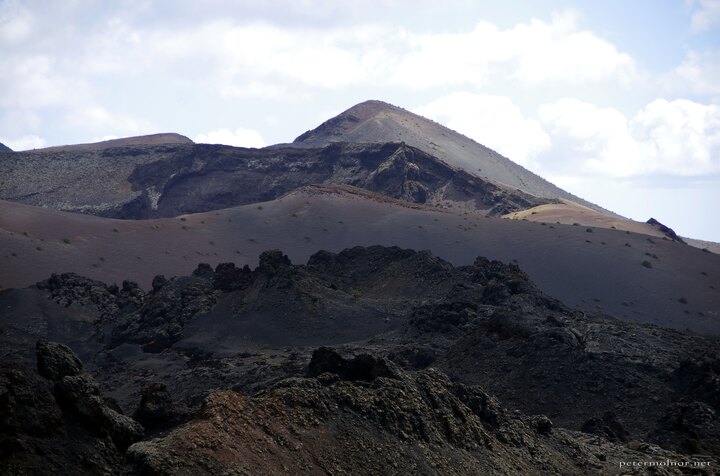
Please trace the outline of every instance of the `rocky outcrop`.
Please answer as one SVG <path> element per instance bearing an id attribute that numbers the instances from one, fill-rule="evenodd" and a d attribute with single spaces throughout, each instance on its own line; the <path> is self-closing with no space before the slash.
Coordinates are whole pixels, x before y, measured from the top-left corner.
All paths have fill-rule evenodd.
<path id="1" fill-rule="evenodd" d="M 609 411 L 604 413 L 601 417 L 594 417 L 586 421 L 583 425 L 581 429 L 583 432 L 596 434 L 605 438 L 610 441 L 617 442 L 628 442 L 629 434 L 617 417 L 614 413 Z"/>
<path id="2" fill-rule="evenodd" d="M 141 425 L 114 409 L 101 395 L 98 384 L 88 374 L 84 373 L 79 359 L 66 345 L 41 340 L 37 344 L 37 373 L 23 365 L 4 363 L 0 365 L 0 453 L 0 474 L 67 474 L 68 470 L 75 474 L 117 474 L 126 468 L 123 453 L 128 446 L 142 439 L 143 429 Z"/>
<path id="3" fill-rule="evenodd" d="M 41 340 L 36 344 L 37 356 L 37 365 L 40 375 L 52 381 L 59 381 L 68 376 L 78 376 L 82 371 L 82 363 L 69 347 L 59 343 Z"/>
<path id="4" fill-rule="evenodd" d="M 37 344 L 38 364 L 38 370 L 40 374 L 54 382 L 54 390 L 56 398 L 62 409 L 78 417 L 90 431 L 110 436 L 118 449 L 123 452 L 130 444 L 141 439 L 143 435 L 142 426 L 130 418 L 119 413 L 108 405 L 101 395 L 99 386 L 92 377 L 82 372 L 82 365 L 80 361 L 68 347 L 61 344 L 39 340 Z"/>
<path id="5" fill-rule="evenodd" d="M 649 436 L 663 446 L 682 453 L 699 454 L 718 454 L 720 450 L 720 419 L 715 408 L 702 402 L 694 401 L 676 403 L 667 408 L 666 412 L 659 420 L 657 426 Z"/>
<path id="6" fill-rule="evenodd" d="M 191 413 L 189 409 L 175 403 L 170 392 L 165 384 L 154 382 L 149 382 L 142 385 L 140 393 L 141 395 L 140 401 L 133 415 L 133 419 L 141 423 L 147 432 L 155 432 L 162 431 L 175 426 L 187 419 Z"/>
<path id="7" fill-rule="evenodd" d="M 114 343 L 129 342 L 142 344 L 144 349 L 149 352 L 158 352 L 170 346 L 180 338 L 184 325 L 197 314 L 209 310 L 216 301 L 214 295 L 215 289 L 211 280 L 199 276 L 195 272 L 193 277 L 175 278 L 168 280 L 156 280 L 153 291 L 147 295 L 143 305 L 137 311 L 125 316 L 119 320 L 118 325 L 114 328 L 112 338 Z"/>
<path id="8" fill-rule="evenodd" d="M 426 252 L 379 246 L 353 248 L 337 253 L 322 251 L 312 256 L 306 265 L 294 264 L 279 250 L 264 251 L 255 270 L 226 263 L 217 266 L 199 265 L 191 277 L 155 278 L 152 291 L 139 294 L 131 283 L 116 289 L 75 276 L 56 276 L 43 286 L 25 293 L 43 293 L 42 318 L 30 313 L 26 322 L 0 322 L 6 329 L 0 337 L 15 360 L 27 341 L 52 330 L 53 339 L 68 343 L 94 369 L 96 381 L 87 380 L 69 349 L 45 342 L 38 347 L 38 370 L 59 383 L 52 385 L 66 414 L 72 413 L 80 426 L 91 420 L 118 449 L 127 444 L 122 418 L 105 413 L 101 393 L 111 392 L 126 413 L 133 412 L 151 436 L 168 431 L 187 420 L 210 392 L 229 389 L 252 395 L 288 377 L 307 376 L 328 388 L 338 384 L 372 387 L 397 378 L 402 371 L 436 369 L 462 384 L 481 386 L 509 407 L 533 416 L 527 422 L 536 434 L 564 434 L 562 428 L 587 431 L 571 438 L 613 440 L 618 446 L 642 439 L 677 452 L 718 455 L 716 414 L 720 400 L 716 343 L 709 339 L 648 325 L 624 323 L 602 315 L 585 315 L 543 294 L 517 266 L 479 258 L 467 266 L 455 266 Z M 340 345 L 355 357 L 345 358 L 327 347 Z M 84 328 L 65 324 L 75 318 L 83 322 Z"/>
<path id="9" fill-rule="evenodd" d="M 73 305 L 95 307 L 99 312 L 103 320 L 110 320 L 122 310 L 140 308 L 144 302 L 145 294 L 137 284 L 131 281 L 123 281 L 122 286 L 110 285 L 72 273 L 64 273 L 62 274 L 54 274 L 49 278 L 36 284 L 39 289 L 47 291 L 55 302 L 65 307 Z"/>
<path id="10" fill-rule="evenodd" d="M 676 233 L 673 229 L 668 227 L 652 217 L 645 222 L 656 228 L 671 240 L 676 241 L 682 243 L 686 242 L 678 235 Z"/>
<path id="11" fill-rule="evenodd" d="M 284 380 L 252 397 L 226 391 L 211 393 L 196 418 L 165 436 L 131 446 L 127 453 L 138 473 L 159 475 L 182 474 L 449 474 L 547 475 L 552 474 L 617 474 L 619 461 L 635 461 L 686 458 L 657 448 L 634 450 L 600 440 L 590 440 L 574 433 L 552 428 L 552 422 L 546 417 L 538 416 L 530 418 L 508 410 L 480 388 L 453 383 L 443 374 L 434 370 L 404 372 L 385 360 L 367 355 L 346 359 L 326 348 L 314 352 L 308 378 L 295 378 Z M 378 375 L 359 378 L 351 369 L 362 361 L 391 370 L 391 376 Z"/>
<path id="12" fill-rule="evenodd" d="M 398 378 L 398 375 L 393 366 L 383 359 L 379 359 L 367 354 L 363 354 L 356 356 L 352 359 L 348 360 L 344 358 L 339 354 L 331 349 L 326 347 L 322 347 L 314 351 L 308 367 L 307 377 L 318 377 L 326 373 L 336 375 L 343 380 L 356 381 L 361 380 L 369 382 L 381 377 L 386 378 Z"/>

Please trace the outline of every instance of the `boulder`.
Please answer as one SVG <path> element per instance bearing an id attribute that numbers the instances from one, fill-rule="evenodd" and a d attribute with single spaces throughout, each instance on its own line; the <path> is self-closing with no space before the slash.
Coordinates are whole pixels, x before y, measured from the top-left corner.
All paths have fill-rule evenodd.
<path id="1" fill-rule="evenodd" d="M 63 344 L 52 342 L 45 340 L 41 340 L 36 343 L 37 367 L 41 376 L 53 381 L 58 381 L 67 376 L 78 376 L 82 371 L 82 363 L 69 347 Z"/>

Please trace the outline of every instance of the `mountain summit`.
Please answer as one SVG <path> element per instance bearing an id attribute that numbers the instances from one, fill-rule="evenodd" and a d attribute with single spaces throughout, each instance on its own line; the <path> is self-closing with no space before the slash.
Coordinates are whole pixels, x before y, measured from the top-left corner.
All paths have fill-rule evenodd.
<path id="1" fill-rule="evenodd" d="M 335 142 L 404 142 L 434 156 L 451 165 L 541 198 L 570 200 L 604 213 L 609 213 L 600 207 L 575 196 L 551 183 L 498 153 L 457 132 L 421 116 L 391 104 L 376 100 L 369 100 L 356 105 L 296 138 L 293 144 L 297 146 L 316 147 Z"/>

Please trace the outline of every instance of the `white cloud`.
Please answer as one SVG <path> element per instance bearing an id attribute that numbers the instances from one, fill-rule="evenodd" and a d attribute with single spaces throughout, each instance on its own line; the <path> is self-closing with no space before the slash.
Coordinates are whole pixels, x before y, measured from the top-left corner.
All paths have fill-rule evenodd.
<path id="1" fill-rule="evenodd" d="M 35 135 L 26 135 L 16 138 L 0 138 L 0 143 L 1 143 L 9 147 L 14 151 L 21 151 L 35 149 L 45 147 L 46 141 L 42 138 Z"/>
<path id="2" fill-rule="evenodd" d="M 636 76 L 633 58 L 593 32 L 580 28 L 577 14 L 568 11 L 554 15 L 550 22 L 535 19 L 503 30 L 486 21 L 478 22 L 474 29 L 457 33 L 412 32 L 400 27 L 356 24 L 342 28 L 289 28 L 263 23 L 239 23 L 227 20 L 207 22 L 197 26 L 172 29 L 138 29 L 118 20 L 109 22 L 101 35 L 87 42 L 78 62 L 82 71 L 91 74 L 111 73 L 128 75 L 181 73 L 183 77 L 209 82 L 226 97 L 250 97 L 287 99 L 300 94 L 299 90 L 337 89 L 357 85 L 386 85 L 417 88 L 454 85 L 478 85 L 510 79 L 524 85 L 546 83 L 579 84 L 604 80 L 627 81 Z"/>
<path id="3" fill-rule="evenodd" d="M 88 88 L 85 80 L 80 79 L 71 72 L 58 66 L 58 61 L 47 55 L 7 55 L 0 64 L 0 107 L 9 107 L 29 109 L 37 109 L 46 107 L 69 106 L 84 102 L 89 96 Z"/>
<path id="4" fill-rule="evenodd" d="M 12 0 L 6 0 L 0 3 L 0 41 L 12 44 L 16 44 L 23 41 L 32 33 L 33 25 L 33 18 L 29 11 L 23 7 L 18 1 Z"/>
<path id="5" fill-rule="evenodd" d="M 581 168 L 575 173 L 625 177 L 653 174 L 664 174 L 678 176 L 694 176 L 720 172 L 720 108 L 713 104 L 703 104 L 683 99 L 672 100 L 657 99 L 648 104 L 628 120 L 625 115 L 613 108 L 603 108 L 575 99 L 562 99 L 555 102 L 541 106 L 538 112 L 542 123 L 551 135 L 554 147 L 540 158 L 542 164 L 561 172 Z"/>
<path id="6" fill-rule="evenodd" d="M 221 129 L 203 134 L 196 135 L 195 143 L 222 144 L 240 147 L 259 148 L 263 147 L 267 145 L 260 133 L 251 129 L 239 128 L 233 132 L 227 129 Z"/>
<path id="7" fill-rule="evenodd" d="M 536 154 L 550 146 L 550 138 L 536 119 L 526 118 L 518 107 L 508 97 L 481 95 L 463 92 L 457 92 L 441 98 L 418 108 L 414 112 L 437 121 L 493 149 L 520 164 L 537 169 L 537 164 L 532 160 Z"/>
<path id="8" fill-rule="evenodd" d="M 671 73 L 668 78 L 669 85 L 672 90 L 687 91 L 695 94 L 708 95 L 720 95 L 720 57 L 720 51 L 708 51 L 701 53 L 694 51 L 690 51 L 682 63 L 675 68 Z"/>
<path id="9" fill-rule="evenodd" d="M 720 26 L 720 0 L 698 0 L 697 2 L 693 1 L 693 4 L 699 3 L 699 7 L 693 14 L 691 20 L 692 28 L 694 32 L 703 32 L 715 27 Z"/>
<path id="10" fill-rule="evenodd" d="M 446 84 L 469 84 L 480 85 L 501 77 L 514 79 L 524 84 L 534 84 L 546 82 L 578 83 L 608 79 L 626 81 L 636 76 L 634 62 L 631 56 L 618 50 L 614 45 L 591 32 L 579 29 L 577 15 L 570 10 L 555 15 L 550 23 L 535 19 L 527 23 L 521 23 L 504 31 L 489 22 L 479 22 L 473 31 L 450 34 L 421 34 L 405 33 L 403 40 L 409 51 L 398 56 L 399 63 L 393 77 L 395 81 L 418 88 Z"/>
<path id="11" fill-rule="evenodd" d="M 95 137 L 88 142 L 93 143 L 102 142 L 121 138 L 115 135 L 102 135 L 104 136 Z"/>
<path id="12" fill-rule="evenodd" d="M 130 116 L 109 111 L 103 107 L 95 105 L 86 105 L 68 110 L 62 119 L 65 126 L 67 127 L 80 129 L 84 131 L 92 131 L 106 135 L 112 135 L 118 137 L 145 134 L 155 132 L 154 128 L 149 122 L 138 120 Z"/>

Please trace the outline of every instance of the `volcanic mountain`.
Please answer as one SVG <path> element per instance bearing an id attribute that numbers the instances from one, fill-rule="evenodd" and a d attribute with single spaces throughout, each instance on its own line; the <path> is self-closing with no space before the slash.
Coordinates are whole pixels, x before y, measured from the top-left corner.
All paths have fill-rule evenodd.
<path id="1" fill-rule="evenodd" d="M 0 144 L 0 153 L 8 152 L 12 152 L 12 149 L 11 149 L 7 146 L 1 143 Z"/>
<path id="2" fill-rule="evenodd" d="M 373 100 L 358 105 L 289 143 L 258 149 L 199 144 L 175 133 L 0 154 L 0 474 L 159 474 L 625 474 L 622 461 L 688 461 L 700 475 L 720 458 L 720 255 L 685 245 L 672 229 L 657 222 L 635 223 L 574 197 L 472 140 L 394 106 Z"/>
<path id="3" fill-rule="evenodd" d="M 382 193 L 390 197 L 445 208 L 452 208 L 492 215 L 501 215 L 550 202 L 524 192 L 491 182 L 452 167 L 424 152 L 401 143 L 367 144 L 341 143 L 315 149 L 291 147 L 281 148 L 253 149 L 197 144 L 128 145 L 113 140 L 114 145 L 101 144 L 8 154 L 0 160 L 0 198 L 39 206 L 116 218 L 134 219 L 176 216 L 271 200 L 306 184 L 346 184 Z M 129 144 L 142 142 L 133 137 Z"/>
<path id="4" fill-rule="evenodd" d="M 335 142 L 377 142 L 400 141 L 424 151 L 451 165 L 488 179 L 523 191 L 541 198 L 570 200 L 606 213 L 607 211 L 561 189 L 505 157 L 461 134 L 428 119 L 396 106 L 378 100 L 370 100 L 356 105 L 296 138 L 293 144 L 298 146 L 315 147 Z"/>

